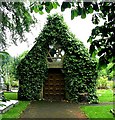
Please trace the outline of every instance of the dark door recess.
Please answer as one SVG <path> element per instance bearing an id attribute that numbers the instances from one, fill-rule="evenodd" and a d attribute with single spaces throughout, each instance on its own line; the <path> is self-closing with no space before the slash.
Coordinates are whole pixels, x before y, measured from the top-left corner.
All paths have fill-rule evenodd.
<path id="1" fill-rule="evenodd" d="M 65 89 L 64 82 L 64 77 L 60 69 L 49 69 L 48 76 L 48 80 L 45 81 L 44 86 L 43 92 L 43 96 L 45 100 L 49 100 L 54 101 L 63 100 L 65 95 L 64 92 L 65 94 L 64 87 Z"/>

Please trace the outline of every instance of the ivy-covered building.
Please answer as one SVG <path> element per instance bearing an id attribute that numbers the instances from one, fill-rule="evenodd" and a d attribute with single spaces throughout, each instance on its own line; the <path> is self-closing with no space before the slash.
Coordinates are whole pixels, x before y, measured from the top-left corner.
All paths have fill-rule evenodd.
<path id="1" fill-rule="evenodd" d="M 36 42 L 34 46 L 29 52 L 23 60 L 22 60 L 17 69 L 19 84 L 18 98 L 21 100 L 37 100 L 41 99 L 52 100 L 60 100 L 65 99 L 78 102 L 82 101 L 81 96 L 81 94 L 86 93 L 87 93 L 87 99 L 89 102 L 93 102 L 97 100 L 96 93 L 95 95 L 96 85 L 97 72 L 96 69 L 96 61 L 91 58 L 89 54 L 87 49 L 86 49 L 81 41 L 75 38 L 75 36 L 69 31 L 68 27 L 64 21 L 63 17 L 58 15 L 59 14 L 55 14 L 51 16 L 48 16 L 46 24 L 36 40 Z"/>

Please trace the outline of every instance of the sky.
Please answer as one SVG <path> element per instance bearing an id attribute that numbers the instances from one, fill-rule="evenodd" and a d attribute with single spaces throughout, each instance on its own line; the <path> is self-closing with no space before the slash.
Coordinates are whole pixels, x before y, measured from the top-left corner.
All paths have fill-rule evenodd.
<path id="1" fill-rule="evenodd" d="M 77 38 L 82 41 L 87 48 L 89 47 L 89 43 L 87 43 L 87 41 L 90 35 L 91 35 L 91 31 L 95 26 L 96 25 L 92 24 L 91 18 L 92 20 L 92 16 L 91 14 L 87 15 L 88 16 L 84 19 L 80 19 L 82 18 L 80 16 L 75 18 L 72 21 L 71 18 L 71 13 L 70 9 L 67 9 L 63 12 L 62 13 L 59 7 L 58 9 L 52 10 L 50 14 L 58 13 L 63 15 L 64 19 L 64 20 L 67 24 L 70 29 L 70 30 L 74 35 L 75 33 L 76 38 Z M 36 13 L 34 14 L 38 21 L 38 23 L 36 23 L 35 27 L 32 28 L 32 32 L 26 33 L 26 36 L 28 40 L 28 42 L 26 42 L 18 43 L 18 46 L 12 45 L 6 50 L 12 57 L 15 57 L 23 53 L 24 51 L 29 50 L 33 47 L 35 43 L 34 42 L 35 39 L 39 34 L 43 27 L 46 22 L 46 19 L 48 14 L 46 13 L 42 15 L 38 14 L 40 13 Z"/>

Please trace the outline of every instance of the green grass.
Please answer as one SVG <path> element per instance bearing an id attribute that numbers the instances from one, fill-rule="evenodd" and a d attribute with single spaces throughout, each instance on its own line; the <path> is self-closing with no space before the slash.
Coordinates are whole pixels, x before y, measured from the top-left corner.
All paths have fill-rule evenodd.
<path id="1" fill-rule="evenodd" d="M 110 109 L 114 108 L 113 107 L 113 105 L 108 105 L 104 106 L 82 106 L 81 108 L 84 113 L 85 111 L 86 116 L 91 119 L 96 118 L 113 118 L 113 116 L 111 112 L 110 114 Z"/>
<path id="2" fill-rule="evenodd" d="M 109 89 L 107 90 L 101 89 L 103 90 L 97 90 L 97 95 L 99 99 L 99 102 L 113 102 L 113 90 Z"/>
<path id="3" fill-rule="evenodd" d="M 2 120 L 4 120 L 8 118 L 19 118 L 21 114 L 27 107 L 30 102 L 28 101 L 18 101 L 20 102 L 16 105 L 14 105 L 16 106 L 12 108 L 7 112 L 3 114 L 2 115 Z"/>
<path id="4" fill-rule="evenodd" d="M 7 100 L 17 100 L 18 93 L 16 92 L 4 92 L 4 95 Z"/>
<path id="5" fill-rule="evenodd" d="M 2 120 L 7 120 L 9 118 L 13 119 L 20 118 L 20 116 L 25 109 L 26 109 L 30 102 L 31 101 L 18 101 L 20 102 L 8 111 L 6 113 L 2 114 Z M 14 92 L 4 92 L 4 95 L 7 100 L 17 100 L 18 93 Z"/>
<path id="6" fill-rule="evenodd" d="M 109 105 L 94 105 L 96 106 L 92 105 L 86 106 L 88 105 L 84 106 L 81 106 L 82 111 L 85 113 L 88 118 L 92 119 L 97 118 L 101 118 L 99 119 L 103 118 L 102 119 L 106 118 L 111 119 L 109 118 L 113 118 L 113 116 L 111 112 L 110 114 L 110 110 L 113 109 L 113 104 Z M 107 90 L 101 89 L 103 90 L 97 90 L 97 95 L 99 99 L 99 103 L 108 102 L 113 102 L 113 90 L 109 89 Z"/>

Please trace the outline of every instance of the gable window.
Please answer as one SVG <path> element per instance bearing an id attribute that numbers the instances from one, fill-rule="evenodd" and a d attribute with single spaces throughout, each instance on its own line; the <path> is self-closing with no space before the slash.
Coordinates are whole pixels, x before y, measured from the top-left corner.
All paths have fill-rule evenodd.
<path id="1" fill-rule="evenodd" d="M 60 45 L 56 44 L 52 45 L 50 45 L 48 46 L 47 57 L 47 63 L 49 68 L 62 68 L 63 66 L 63 60 L 65 52 L 64 51 Z"/>

